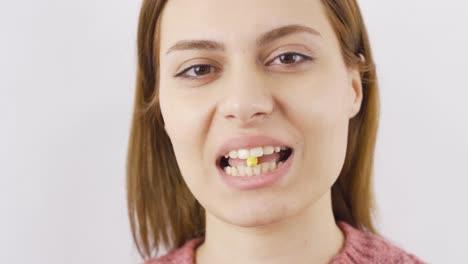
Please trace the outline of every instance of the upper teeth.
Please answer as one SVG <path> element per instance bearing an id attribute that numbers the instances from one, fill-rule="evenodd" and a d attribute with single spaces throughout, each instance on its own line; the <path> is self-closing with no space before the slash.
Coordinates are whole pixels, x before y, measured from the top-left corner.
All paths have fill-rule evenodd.
<path id="1" fill-rule="evenodd" d="M 260 157 L 264 155 L 269 155 L 275 152 L 279 152 L 286 149 L 286 147 L 279 147 L 275 146 L 275 147 L 271 146 L 268 146 L 264 147 L 258 147 L 250 149 L 245 149 L 233 150 L 228 153 L 223 157 L 228 157 L 238 159 L 246 159 L 250 157 Z"/>

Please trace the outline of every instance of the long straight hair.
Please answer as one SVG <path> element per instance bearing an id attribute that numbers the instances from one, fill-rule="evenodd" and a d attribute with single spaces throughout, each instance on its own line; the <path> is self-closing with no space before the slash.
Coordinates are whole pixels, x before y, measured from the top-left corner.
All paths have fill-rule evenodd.
<path id="1" fill-rule="evenodd" d="M 170 139 L 165 131 L 158 98 L 160 33 L 161 15 L 167 0 L 143 0 L 139 19 L 137 48 L 138 52 L 138 62 L 134 108 L 127 158 L 127 191 L 128 215 L 135 244 L 142 258 L 147 259 L 157 256 L 161 248 L 169 251 L 181 246 L 188 240 L 205 235 L 205 211 L 186 186 L 178 167 Z M 374 153 L 379 117 L 379 95 L 376 71 L 366 28 L 356 0 L 321 0 L 329 20 L 338 39 L 345 64 L 349 67 L 359 67 L 363 91 L 363 99 L 360 112 L 350 120 L 346 155 L 343 167 L 337 180 L 332 187 L 332 205 L 335 221 L 345 221 L 356 228 L 379 235 L 373 224 L 374 204 L 373 184 L 372 180 Z M 366 59 L 359 64 L 359 54 Z"/>

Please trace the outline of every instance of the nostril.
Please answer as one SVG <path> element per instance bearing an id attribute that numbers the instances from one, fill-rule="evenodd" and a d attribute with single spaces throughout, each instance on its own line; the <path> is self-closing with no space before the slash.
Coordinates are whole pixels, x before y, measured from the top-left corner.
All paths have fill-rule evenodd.
<path id="1" fill-rule="evenodd" d="M 230 120 L 235 118 L 235 116 L 233 115 L 228 115 L 227 114 L 226 119 Z"/>
<path id="2" fill-rule="evenodd" d="M 266 115 L 266 113 L 256 113 L 252 116 L 252 120 L 254 118 L 264 118 Z"/>

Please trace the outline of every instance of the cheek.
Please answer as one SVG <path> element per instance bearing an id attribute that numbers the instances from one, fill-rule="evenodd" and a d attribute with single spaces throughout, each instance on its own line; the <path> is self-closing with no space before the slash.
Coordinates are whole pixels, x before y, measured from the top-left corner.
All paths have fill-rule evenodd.
<path id="1" fill-rule="evenodd" d="M 332 71 L 337 74 L 322 73 L 324 74 L 316 73 L 313 76 L 296 79 L 294 83 L 290 83 L 280 97 L 283 108 L 288 118 L 294 122 L 296 127 L 300 127 L 306 131 L 315 132 L 319 132 L 327 128 L 332 128 L 340 123 L 347 122 L 347 98 L 348 94 L 347 90 L 349 86 L 346 73 L 341 74 L 336 71 Z"/>
<path id="2" fill-rule="evenodd" d="M 294 127 L 296 127 L 303 140 L 302 156 L 304 160 L 304 170 L 311 175 L 316 175 L 313 180 L 321 179 L 330 183 L 338 176 L 342 166 L 346 152 L 348 131 L 347 94 L 348 84 L 346 75 L 337 74 L 333 76 L 326 74 L 327 75 L 311 77 L 307 80 L 303 80 L 293 86 L 293 90 L 284 95 L 283 104 L 287 117 Z"/>
<path id="3" fill-rule="evenodd" d="M 161 110 L 165 123 L 167 132 L 169 133 L 172 141 L 176 144 L 183 143 L 192 145 L 199 134 L 202 127 L 202 121 L 204 118 L 204 112 L 203 108 L 207 106 L 197 100 L 196 90 L 190 91 L 184 88 L 177 87 L 174 83 L 166 81 L 162 78 L 159 97 L 160 99 Z M 195 112 L 194 109 L 198 109 Z"/>
<path id="4" fill-rule="evenodd" d="M 209 104 L 209 100 L 198 91 L 194 89 L 190 90 L 178 87 L 173 84 L 162 79 L 161 84 L 160 95 L 159 93 L 161 110 L 165 123 L 165 128 L 169 136 L 181 171 L 184 176 L 194 173 L 193 170 L 201 168 L 202 158 L 203 142 L 206 140 L 207 130 L 209 126 L 209 119 L 212 106 Z"/>

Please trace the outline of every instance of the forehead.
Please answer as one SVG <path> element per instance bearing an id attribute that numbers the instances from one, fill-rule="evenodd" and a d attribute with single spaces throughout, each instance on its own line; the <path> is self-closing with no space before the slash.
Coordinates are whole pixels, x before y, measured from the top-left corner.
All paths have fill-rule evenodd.
<path id="1" fill-rule="evenodd" d="M 161 49 L 165 50 L 176 41 L 187 39 L 213 39 L 230 44 L 245 42 L 253 43 L 259 34 L 277 27 L 290 24 L 301 24 L 318 30 L 325 38 L 330 30 L 324 9 L 320 0 L 201 0 L 169 0 L 162 14 L 161 33 Z"/>

